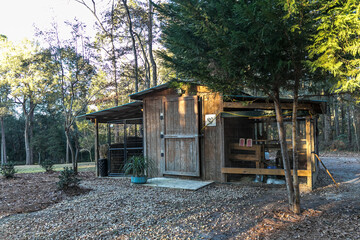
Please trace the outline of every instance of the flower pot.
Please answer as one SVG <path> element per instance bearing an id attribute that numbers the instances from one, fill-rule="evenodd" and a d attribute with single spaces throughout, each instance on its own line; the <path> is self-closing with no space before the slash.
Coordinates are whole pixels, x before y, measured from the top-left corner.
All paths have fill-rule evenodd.
<path id="1" fill-rule="evenodd" d="M 147 177 L 143 176 L 145 177 L 136 177 L 132 176 L 131 179 L 131 183 L 139 184 L 143 184 L 147 182 Z"/>

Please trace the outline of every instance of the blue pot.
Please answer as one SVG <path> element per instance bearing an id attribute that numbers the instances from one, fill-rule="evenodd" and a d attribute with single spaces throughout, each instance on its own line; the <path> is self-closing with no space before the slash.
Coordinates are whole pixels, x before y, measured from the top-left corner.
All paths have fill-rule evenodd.
<path id="1" fill-rule="evenodd" d="M 147 182 L 147 177 L 143 176 L 145 177 L 136 177 L 132 176 L 131 179 L 131 183 L 139 184 L 143 184 Z"/>

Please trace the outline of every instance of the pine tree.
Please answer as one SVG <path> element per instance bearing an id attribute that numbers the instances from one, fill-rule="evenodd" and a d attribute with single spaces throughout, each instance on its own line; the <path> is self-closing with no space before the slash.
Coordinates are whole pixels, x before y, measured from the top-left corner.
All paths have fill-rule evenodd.
<path id="1" fill-rule="evenodd" d="M 180 78 L 195 79 L 215 90 L 230 94 L 237 90 L 246 87 L 260 90 L 274 101 L 279 134 L 290 206 L 296 212 L 300 212 L 300 203 L 295 201 L 294 190 L 299 195 L 297 178 L 294 188 L 291 176 L 289 159 L 281 109 L 280 95 L 283 90 L 294 90 L 295 95 L 298 95 L 300 81 L 305 81 L 311 78 L 311 73 L 305 64 L 307 57 L 306 47 L 314 24 L 311 14 L 311 9 L 308 1 L 285 1 L 277 0 L 237 1 L 233 0 L 219 1 L 174 0 L 161 6 L 159 10 L 162 14 L 162 40 L 169 53 L 161 55 L 168 65 L 176 70 Z"/>
<path id="2" fill-rule="evenodd" d="M 318 24 L 316 33 L 313 37 L 313 43 L 310 48 L 310 56 L 313 60 L 312 67 L 319 68 L 325 71 L 330 72 L 336 77 L 338 81 L 334 88 L 337 91 L 348 91 L 352 92 L 360 87 L 360 0 L 341 0 L 329 1 L 321 0 L 318 8 L 316 9 L 319 14 L 316 20 Z"/>

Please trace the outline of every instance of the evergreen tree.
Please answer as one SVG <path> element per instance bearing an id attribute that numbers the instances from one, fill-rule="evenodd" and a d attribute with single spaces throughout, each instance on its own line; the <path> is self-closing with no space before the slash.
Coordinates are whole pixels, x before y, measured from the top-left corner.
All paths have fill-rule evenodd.
<path id="1" fill-rule="evenodd" d="M 300 212 L 300 203 L 295 201 L 294 190 L 299 199 L 298 183 L 297 179 L 294 189 L 291 177 L 289 160 L 284 129 L 280 99 L 281 90 L 294 90 L 297 97 L 300 81 L 307 81 L 310 77 L 310 73 L 305 63 L 307 56 L 306 48 L 313 24 L 310 7 L 307 1 L 292 1 L 270 0 L 242 1 L 228 0 L 222 1 L 210 0 L 206 1 L 192 0 L 174 0 L 157 7 L 162 15 L 162 42 L 169 52 L 161 55 L 168 65 L 176 70 L 180 78 L 193 79 L 205 84 L 214 90 L 226 93 L 233 93 L 246 87 L 260 90 L 274 101 L 279 134 L 290 206 L 296 212 Z M 296 104 L 294 110 L 296 114 Z"/>
<path id="2" fill-rule="evenodd" d="M 328 1 L 322 0 L 316 10 L 319 15 L 316 20 L 318 24 L 316 33 L 313 37 L 313 43 L 310 47 L 310 56 L 313 60 L 312 65 L 315 68 L 319 68 L 334 75 L 337 79 L 337 83 L 334 88 L 337 91 L 348 91 L 352 92 L 360 88 L 360 0 L 342 0 Z"/>

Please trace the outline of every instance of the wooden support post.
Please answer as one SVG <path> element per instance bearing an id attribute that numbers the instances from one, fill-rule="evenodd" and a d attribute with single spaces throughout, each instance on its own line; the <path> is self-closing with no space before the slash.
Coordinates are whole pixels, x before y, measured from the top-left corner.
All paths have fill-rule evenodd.
<path id="1" fill-rule="evenodd" d="M 111 171 L 111 155 L 110 151 L 111 141 L 111 131 L 110 124 L 107 124 L 107 137 L 108 147 L 107 162 L 107 167 L 108 165 L 107 169 L 108 175 Z"/>
<path id="2" fill-rule="evenodd" d="M 96 173 L 96 177 L 100 176 L 99 175 L 98 163 L 99 157 L 99 145 L 98 128 L 98 121 L 99 120 L 95 119 L 95 161 Z"/>
<path id="3" fill-rule="evenodd" d="M 159 136 L 158 136 L 160 139 L 160 172 L 160 176 L 163 176 L 166 169 L 165 168 L 165 138 L 161 136 L 164 136 L 165 132 L 165 104 L 167 104 L 165 98 L 163 97 L 162 99 L 160 113 L 159 120 L 160 118 L 160 136 Z"/>
<path id="4" fill-rule="evenodd" d="M 220 118 L 220 121 L 221 123 L 219 127 L 220 127 L 220 142 L 221 160 L 221 168 L 225 168 L 226 167 L 225 158 L 225 153 L 224 148 L 225 150 L 224 131 L 224 118 Z M 221 182 L 227 182 L 227 174 L 223 173 L 221 173 Z"/>
<path id="5" fill-rule="evenodd" d="M 126 120 L 124 120 L 124 163 L 127 163 L 128 159 L 127 158 L 127 127 Z"/>
<path id="6" fill-rule="evenodd" d="M 312 153 L 311 134 L 311 124 L 310 117 L 306 117 L 306 143 L 307 169 L 311 173 L 308 177 L 307 175 L 307 184 L 308 188 L 312 190 L 313 189 L 312 172 Z"/>
<path id="7" fill-rule="evenodd" d="M 143 100 L 143 120 L 142 124 L 143 134 L 143 154 L 146 158 L 148 156 L 147 153 L 147 125 L 146 123 L 148 122 L 145 112 L 146 114 L 146 100 Z"/>
<path id="8" fill-rule="evenodd" d="M 107 141 L 110 147 L 111 143 L 111 131 L 110 124 L 107 124 Z"/>
<path id="9" fill-rule="evenodd" d="M 338 188 L 339 186 L 339 185 L 335 180 L 330 172 L 326 167 L 319 157 L 315 152 L 314 154 L 323 166 L 328 174 L 336 185 Z"/>
<path id="10" fill-rule="evenodd" d="M 318 166 L 316 166 L 316 159 L 313 153 L 314 151 L 315 153 L 315 122 L 312 118 L 310 121 L 311 131 L 311 153 L 312 171 L 312 183 L 314 184 L 317 178 L 318 172 Z"/>

